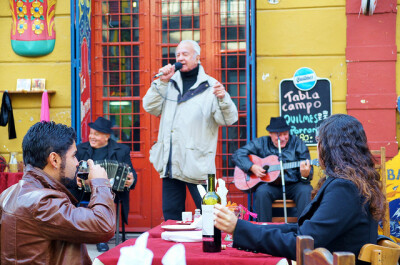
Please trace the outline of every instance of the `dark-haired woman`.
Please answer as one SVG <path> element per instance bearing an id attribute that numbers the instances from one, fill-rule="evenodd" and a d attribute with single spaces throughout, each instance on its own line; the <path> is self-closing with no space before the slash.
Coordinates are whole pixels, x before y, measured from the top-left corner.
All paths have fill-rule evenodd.
<path id="1" fill-rule="evenodd" d="M 216 205 L 216 227 L 233 235 L 234 241 L 233 246 L 257 251 L 294 260 L 296 259 L 296 235 L 308 235 L 313 237 L 315 247 L 326 247 L 330 252 L 349 251 L 357 256 L 362 246 L 367 243 L 376 243 L 378 222 L 383 219 L 385 207 L 385 199 L 381 189 L 380 177 L 374 168 L 374 159 L 368 147 L 366 135 L 360 122 L 352 116 L 341 114 L 336 114 L 323 121 L 319 129 L 318 150 L 321 167 L 324 171 L 325 176 L 321 178 L 315 191 L 315 196 L 311 202 L 305 209 L 299 218 L 297 224 L 267 225 L 266 226 L 253 224 L 236 218 L 230 211 L 220 205 Z M 358 260 L 356 264 L 364 264 Z"/>

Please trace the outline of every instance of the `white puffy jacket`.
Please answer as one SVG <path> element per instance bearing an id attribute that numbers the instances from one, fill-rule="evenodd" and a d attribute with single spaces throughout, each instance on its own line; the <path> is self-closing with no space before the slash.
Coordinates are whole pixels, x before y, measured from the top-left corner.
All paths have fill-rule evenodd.
<path id="1" fill-rule="evenodd" d="M 200 65 L 196 83 L 182 96 L 182 82 L 179 70 L 172 77 L 168 83 L 162 82 L 158 79 L 153 82 L 143 99 L 143 106 L 146 111 L 151 114 L 157 116 L 161 115 L 158 137 L 158 141 L 152 147 L 150 151 L 150 161 L 159 173 L 161 178 L 165 177 L 166 168 L 172 142 L 172 177 L 187 182 L 197 184 L 204 183 L 207 178 L 207 174 L 216 172 L 215 161 L 218 133 L 218 127 L 221 125 L 230 125 L 237 121 L 238 117 L 237 109 L 227 92 L 221 101 L 213 93 L 213 85 L 218 81 L 204 73 L 204 68 Z"/>

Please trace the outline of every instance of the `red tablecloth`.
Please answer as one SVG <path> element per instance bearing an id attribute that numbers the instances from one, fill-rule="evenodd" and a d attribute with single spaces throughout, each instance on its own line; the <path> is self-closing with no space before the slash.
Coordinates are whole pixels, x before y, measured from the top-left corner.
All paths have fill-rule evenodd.
<path id="1" fill-rule="evenodd" d="M 22 179 L 23 173 L 21 172 L 16 173 L 4 172 L 0 172 L 0 193 L 2 192 L 9 187 L 17 183 L 18 183 L 18 181 Z"/>
<path id="2" fill-rule="evenodd" d="M 187 265 L 207 265 L 212 264 L 233 265 L 237 264 L 268 265 L 276 265 L 282 258 L 272 256 L 265 254 L 248 252 L 230 247 L 218 253 L 204 253 L 202 250 L 202 242 L 198 242 L 194 243 L 181 243 L 185 246 L 186 260 Z M 153 265 L 161 265 L 162 258 L 170 247 L 178 243 L 167 241 L 161 239 L 161 233 L 165 231 L 161 227 L 161 225 L 175 224 L 175 221 L 167 221 L 160 225 L 148 231 L 149 235 L 147 247 L 154 252 Z M 116 265 L 120 255 L 120 248 L 122 247 L 134 245 L 136 239 L 130 239 L 97 257 L 97 259 L 105 265 Z M 223 241 L 223 244 L 228 244 L 232 242 Z M 224 239 L 225 235 L 224 233 L 221 239 Z"/>

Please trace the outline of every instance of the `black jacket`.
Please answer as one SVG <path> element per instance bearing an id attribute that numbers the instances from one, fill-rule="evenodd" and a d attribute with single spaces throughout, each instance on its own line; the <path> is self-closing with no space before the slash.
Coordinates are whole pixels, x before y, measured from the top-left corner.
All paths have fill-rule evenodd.
<path id="1" fill-rule="evenodd" d="M 137 182 L 137 175 L 135 171 L 131 162 L 130 155 L 130 151 L 129 147 L 123 144 L 117 143 L 113 140 L 109 139 L 107 147 L 107 159 L 115 160 L 119 162 L 123 162 L 128 164 L 131 168 L 133 173 L 134 181 L 130 189 L 134 189 Z M 115 202 L 119 199 L 122 203 L 122 217 L 124 222 L 127 223 L 129 210 L 129 191 L 117 192 L 114 191 L 115 195 L 116 193 Z M 93 148 L 91 147 L 89 142 L 78 144 L 76 156 L 78 160 L 84 160 L 91 159 L 93 154 Z M 82 192 L 76 189 L 72 191 L 73 194 L 78 200 L 82 198 Z"/>
<path id="2" fill-rule="evenodd" d="M 246 173 L 250 174 L 250 169 L 253 164 L 248 157 L 248 155 L 255 155 L 261 158 L 264 158 L 271 155 L 279 156 L 278 148 L 274 146 L 270 136 L 264 136 L 255 139 L 237 150 L 232 156 L 232 162 Z M 289 140 L 285 147 L 281 149 L 283 163 L 302 161 L 309 159 L 310 161 L 310 156 L 308 148 L 302 140 L 296 136 L 290 135 Z M 313 175 L 313 167 L 311 167 L 311 171 L 307 180 L 301 180 L 300 168 L 285 169 L 285 181 L 287 184 L 301 182 L 311 182 Z"/>
<path id="3" fill-rule="evenodd" d="M 7 91 L 3 93 L 2 102 L 0 116 L 0 126 L 6 126 L 8 122 L 8 127 L 9 139 L 15 139 L 16 137 L 15 122 L 14 124 L 13 110 L 11 100 Z"/>
<path id="4" fill-rule="evenodd" d="M 245 249 L 255 250 L 275 256 L 288 258 L 294 260 L 296 259 L 296 239 L 297 235 L 308 235 L 314 237 L 314 248 L 323 247 L 332 252 L 347 251 L 354 253 L 357 258 L 361 248 L 364 244 L 371 243 L 376 244 L 378 224 L 373 218 L 369 210 L 369 203 L 363 204 L 363 198 L 354 184 L 348 180 L 329 177 L 325 182 L 315 197 L 311 202 L 304 210 L 298 220 L 298 224 L 266 225 L 257 225 L 239 219 L 233 236 L 234 240 L 234 247 L 241 247 Z M 364 264 L 358 260 L 356 264 Z"/>

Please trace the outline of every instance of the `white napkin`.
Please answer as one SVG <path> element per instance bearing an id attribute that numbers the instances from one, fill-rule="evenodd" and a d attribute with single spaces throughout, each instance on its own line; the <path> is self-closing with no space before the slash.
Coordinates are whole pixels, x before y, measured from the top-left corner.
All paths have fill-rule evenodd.
<path id="1" fill-rule="evenodd" d="M 200 216 L 200 217 L 196 219 L 192 222 L 191 226 L 195 226 L 197 230 L 198 229 L 202 229 L 202 216 Z"/>
<path id="2" fill-rule="evenodd" d="M 151 250 L 147 248 L 147 242 L 149 234 L 148 232 L 145 232 L 136 239 L 135 243 L 136 244 L 132 246 L 122 247 L 120 250 L 120 256 L 117 265 L 151 265 L 152 263 L 153 258 L 154 254 Z"/>
<path id="3" fill-rule="evenodd" d="M 197 188 L 200 194 L 201 198 L 203 198 L 206 193 L 206 192 L 205 188 L 201 185 L 199 185 L 201 184 L 197 185 Z"/>
<path id="4" fill-rule="evenodd" d="M 216 193 L 220 196 L 221 200 L 221 205 L 225 207 L 227 203 L 227 197 L 228 189 L 226 188 L 225 181 L 221 178 L 219 178 L 218 181 L 218 187 Z"/>
<path id="5" fill-rule="evenodd" d="M 161 234 L 161 238 L 164 240 L 178 242 L 201 242 L 202 240 L 202 231 L 166 231 Z"/>
<path id="6" fill-rule="evenodd" d="M 162 264 L 165 265 L 186 265 L 185 248 L 183 244 L 176 244 L 170 248 L 166 253 L 162 259 Z"/>

